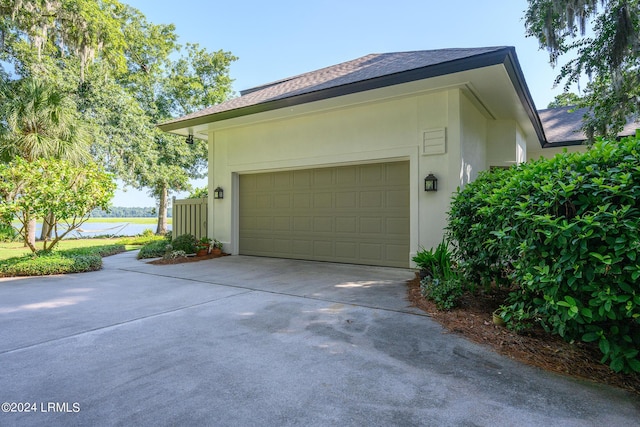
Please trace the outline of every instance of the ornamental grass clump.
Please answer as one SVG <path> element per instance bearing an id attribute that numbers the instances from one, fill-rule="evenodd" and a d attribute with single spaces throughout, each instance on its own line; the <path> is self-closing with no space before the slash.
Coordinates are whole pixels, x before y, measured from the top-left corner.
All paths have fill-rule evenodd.
<path id="1" fill-rule="evenodd" d="M 550 332 L 559 335 L 568 341 L 577 340 L 596 343 L 602 354 L 602 362 L 617 372 L 640 372 L 640 140 L 639 136 L 616 141 L 598 141 L 586 153 L 562 154 L 548 160 L 541 159 L 516 166 L 506 171 L 487 172 L 453 196 L 447 233 L 453 244 L 454 255 L 465 279 L 508 286 L 511 290 L 503 312 L 505 319 L 512 328 L 519 329 L 537 323 Z"/>
<path id="2" fill-rule="evenodd" d="M 461 283 L 459 275 L 452 265 L 451 255 L 447 243 L 443 240 L 434 251 L 433 248 L 429 250 L 421 249 L 412 259 L 421 272 L 421 279 L 420 286 L 421 292 L 424 297 L 433 301 L 439 309 L 448 310 L 454 308 L 464 291 Z"/>

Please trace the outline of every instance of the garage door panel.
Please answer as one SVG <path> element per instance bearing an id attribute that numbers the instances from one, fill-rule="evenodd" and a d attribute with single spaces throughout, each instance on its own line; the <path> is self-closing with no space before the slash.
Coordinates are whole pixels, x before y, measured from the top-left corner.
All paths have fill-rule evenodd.
<path id="1" fill-rule="evenodd" d="M 247 175 L 243 176 L 243 186 L 245 189 L 245 194 L 240 194 L 241 199 L 244 195 L 246 197 L 250 196 L 254 196 L 254 194 L 249 192 L 256 190 L 257 180 L 258 179 L 256 175 Z"/>
<path id="2" fill-rule="evenodd" d="M 313 245 L 315 257 L 320 258 L 331 258 L 334 253 L 334 243 L 331 241 L 315 241 Z"/>
<path id="3" fill-rule="evenodd" d="M 273 231 L 277 232 L 281 232 L 283 231 L 287 232 L 291 231 L 291 219 L 288 215 L 283 217 L 274 217 L 273 220 Z"/>
<path id="4" fill-rule="evenodd" d="M 378 191 L 361 191 L 359 197 L 360 202 L 359 207 L 362 208 L 382 208 L 382 201 L 383 195 Z"/>
<path id="5" fill-rule="evenodd" d="M 380 235 L 383 231 L 383 218 L 360 218 L 360 232 L 364 234 L 373 234 Z"/>
<path id="6" fill-rule="evenodd" d="M 272 190 L 274 187 L 274 179 L 273 175 L 269 174 L 271 175 L 264 177 L 264 179 L 257 179 L 255 183 L 255 189 L 258 191 L 265 191 Z"/>
<path id="7" fill-rule="evenodd" d="M 293 205 L 294 209 L 309 209 L 311 206 L 311 201 L 312 195 L 307 193 L 294 193 L 293 198 Z"/>
<path id="8" fill-rule="evenodd" d="M 409 230 L 409 220 L 406 218 L 386 218 L 386 232 L 388 236 L 397 238 L 401 238 L 407 235 Z"/>
<path id="9" fill-rule="evenodd" d="M 409 178 L 409 169 L 405 167 L 402 163 L 388 163 L 385 169 L 385 183 L 388 185 L 392 184 L 402 186 L 407 185 Z"/>
<path id="10" fill-rule="evenodd" d="M 369 165 L 364 165 L 360 167 L 360 185 L 382 185 L 384 178 L 384 164 L 373 164 Z"/>
<path id="11" fill-rule="evenodd" d="M 274 240 L 273 238 L 273 250 L 277 253 L 291 253 L 292 249 L 292 241 L 289 239 L 279 239 L 275 238 Z"/>
<path id="12" fill-rule="evenodd" d="M 313 199 L 313 204 L 314 208 L 319 209 L 329 209 L 333 208 L 333 193 L 329 192 L 325 192 L 323 193 L 318 193 L 314 194 Z"/>
<path id="13" fill-rule="evenodd" d="M 385 247 L 386 254 L 386 259 L 398 262 L 406 262 L 406 254 L 408 250 L 408 245 L 399 245 L 387 244 Z"/>
<path id="14" fill-rule="evenodd" d="M 305 257 L 313 257 L 313 242 L 308 240 L 294 240 L 293 243 L 294 252 L 301 255 L 305 260 Z"/>
<path id="15" fill-rule="evenodd" d="M 381 243 L 362 243 L 359 245 L 360 251 L 360 258 L 364 260 L 371 261 L 375 263 L 379 263 L 383 261 L 384 245 Z"/>
<path id="16" fill-rule="evenodd" d="M 293 220 L 294 226 L 293 228 L 295 232 L 308 232 L 312 230 L 312 218 L 310 217 L 294 217 Z"/>
<path id="17" fill-rule="evenodd" d="M 268 252 L 272 250 L 273 244 L 273 238 L 257 238 L 255 237 L 250 239 L 245 239 L 241 238 L 240 243 L 249 250 L 253 252 L 260 253 L 264 253 Z"/>
<path id="18" fill-rule="evenodd" d="M 391 266 L 409 267 L 409 201 L 408 162 L 396 162 L 285 172 L 245 175 L 240 175 L 240 254 Z"/>
<path id="19" fill-rule="evenodd" d="M 264 231 L 273 231 L 273 218 L 271 217 L 262 216 L 260 217 L 256 217 L 256 221 L 255 225 L 256 229 Z"/>
<path id="20" fill-rule="evenodd" d="M 313 230 L 314 232 L 331 233 L 334 231 L 334 217 L 314 217 L 313 222 L 314 220 L 314 225 Z"/>
<path id="21" fill-rule="evenodd" d="M 256 219 L 255 217 L 247 216 L 240 216 L 240 221 L 243 225 L 244 230 L 254 231 L 258 229 L 256 225 Z"/>
<path id="22" fill-rule="evenodd" d="M 308 190 L 311 186 L 311 171 L 307 170 L 302 171 L 296 171 L 292 172 L 293 178 L 293 189 L 301 189 Z"/>
<path id="23" fill-rule="evenodd" d="M 353 217 L 336 217 L 335 222 L 336 220 L 336 232 L 341 233 L 357 233 L 357 219 L 354 215 Z"/>
<path id="24" fill-rule="evenodd" d="M 291 188 L 291 184 L 292 178 L 291 174 L 288 172 L 281 172 L 279 173 L 275 173 L 273 179 L 273 184 L 274 188 L 281 191 L 287 189 L 287 190 Z"/>
<path id="25" fill-rule="evenodd" d="M 339 186 L 354 187 L 357 183 L 358 170 L 354 168 L 338 168 L 336 172 L 336 186 L 341 187 Z"/>
<path id="26" fill-rule="evenodd" d="M 409 195 L 407 191 L 401 190 L 390 190 L 385 193 L 386 198 L 386 202 L 385 206 L 388 208 L 396 208 L 405 209 L 409 204 Z"/>
<path id="27" fill-rule="evenodd" d="M 291 195 L 287 193 L 277 193 L 279 194 L 274 194 L 273 199 L 273 207 L 276 209 L 284 209 L 289 210 L 291 207 Z"/>
<path id="28" fill-rule="evenodd" d="M 336 258 L 344 260 L 348 260 L 357 258 L 358 252 L 357 247 L 359 246 L 355 243 L 351 242 L 335 242 L 335 254 Z"/>
<path id="29" fill-rule="evenodd" d="M 356 208 L 358 205 L 358 193 L 355 191 L 350 191 L 348 192 L 338 192 L 335 197 L 336 201 L 336 208 L 340 209 L 351 208 Z"/>
<path id="30" fill-rule="evenodd" d="M 329 186 L 334 185 L 333 178 L 335 171 L 332 167 L 331 169 L 315 169 L 313 172 L 313 185 L 316 187 Z"/>

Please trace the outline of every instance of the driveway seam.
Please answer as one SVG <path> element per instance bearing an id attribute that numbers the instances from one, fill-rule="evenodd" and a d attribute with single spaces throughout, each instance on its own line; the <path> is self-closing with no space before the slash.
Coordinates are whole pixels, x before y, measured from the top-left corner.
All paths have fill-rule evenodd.
<path id="1" fill-rule="evenodd" d="M 0 356 L 40 346 L 46 344 L 71 338 L 97 331 L 113 328 L 127 324 L 160 316 L 196 307 L 223 300 L 231 297 L 248 294 L 252 292 L 250 289 L 245 292 L 242 292 L 235 294 L 209 300 L 168 310 L 134 318 L 86 330 L 72 334 L 43 341 L 4 351 L 0 351 Z"/>
<path id="2" fill-rule="evenodd" d="M 321 298 L 304 295 L 254 288 L 239 285 L 225 284 L 184 277 L 139 271 L 140 270 L 131 270 L 124 268 L 119 268 L 119 270 L 144 274 L 161 277 L 164 277 L 213 285 L 247 290 L 255 292 L 261 292 L 276 295 L 280 295 L 318 301 L 351 305 L 352 306 L 379 310 L 387 312 L 399 313 L 431 318 L 430 314 L 423 312 L 402 310 L 363 304 L 362 303 L 346 302 L 343 300 L 334 300 L 325 298 Z"/>

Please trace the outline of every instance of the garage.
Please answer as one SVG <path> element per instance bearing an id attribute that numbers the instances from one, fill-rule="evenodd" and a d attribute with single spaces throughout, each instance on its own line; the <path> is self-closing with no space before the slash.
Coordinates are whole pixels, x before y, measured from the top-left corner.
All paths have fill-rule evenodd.
<path id="1" fill-rule="evenodd" d="M 239 254 L 248 255 L 399 267 L 409 267 L 409 161 L 390 162 L 239 175 Z"/>

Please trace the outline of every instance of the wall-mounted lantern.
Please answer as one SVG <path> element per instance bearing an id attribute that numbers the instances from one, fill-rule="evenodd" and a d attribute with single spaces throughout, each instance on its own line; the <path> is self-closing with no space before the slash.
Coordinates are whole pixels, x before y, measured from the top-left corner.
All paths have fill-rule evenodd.
<path id="1" fill-rule="evenodd" d="M 222 188 L 218 186 L 218 187 L 214 189 L 213 196 L 214 199 L 223 199 L 223 190 Z"/>
<path id="2" fill-rule="evenodd" d="M 431 172 L 429 175 L 425 177 L 424 182 L 424 191 L 427 192 L 433 192 L 437 191 L 437 179 Z"/>
<path id="3" fill-rule="evenodd" d="M 186 139 L 185 142 L 187 144 L 192 145 L 194 143 L 194 139 L 193 134 L 189 134 Z"/>

